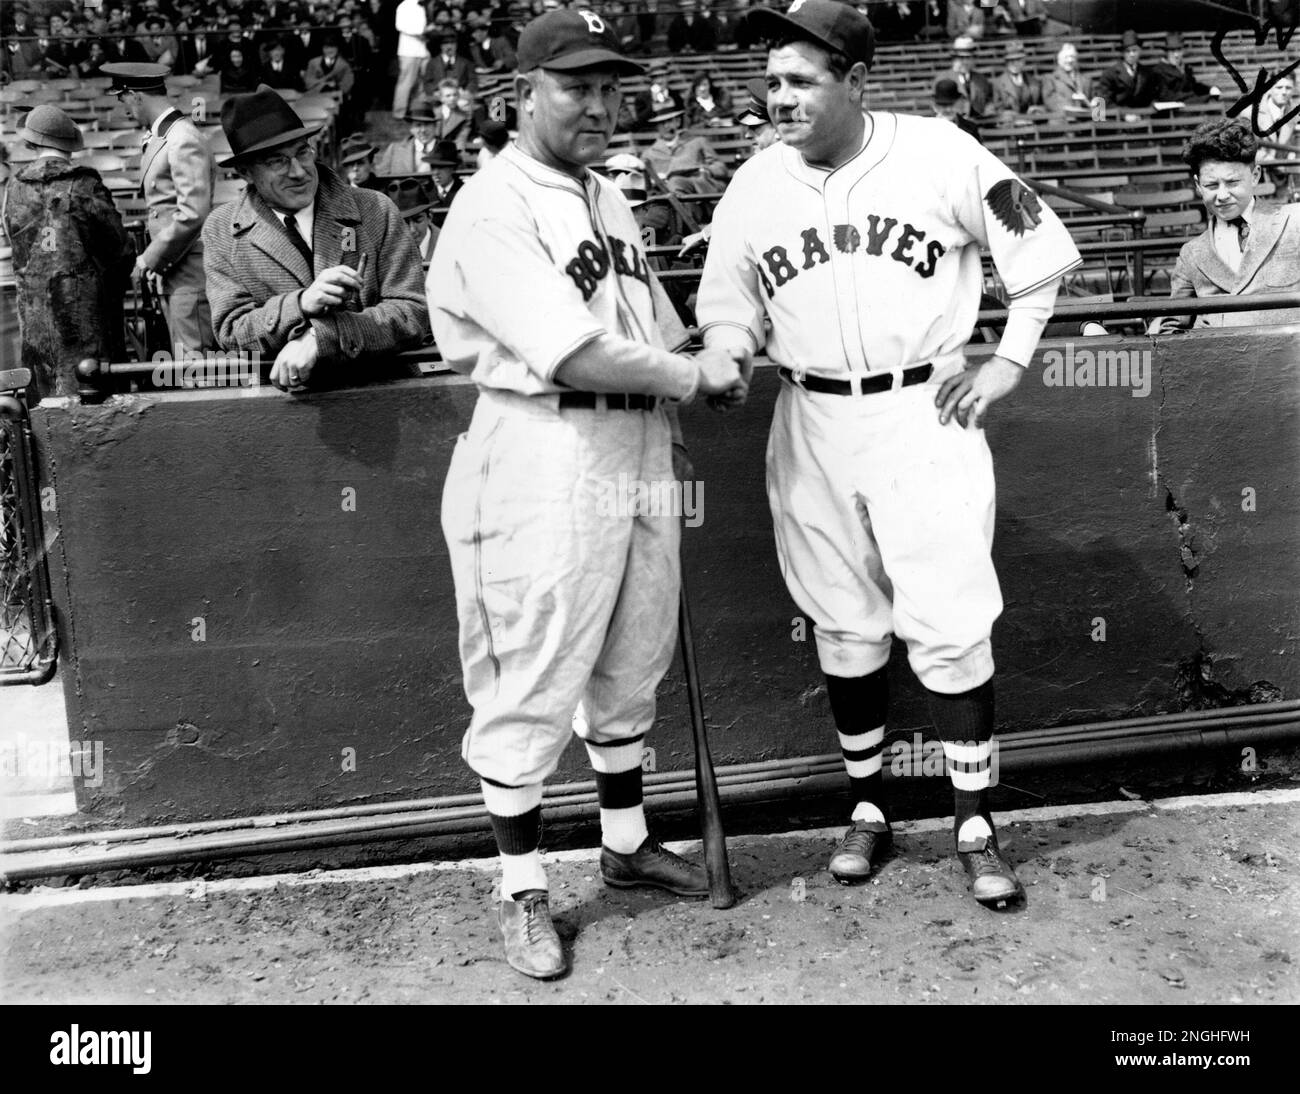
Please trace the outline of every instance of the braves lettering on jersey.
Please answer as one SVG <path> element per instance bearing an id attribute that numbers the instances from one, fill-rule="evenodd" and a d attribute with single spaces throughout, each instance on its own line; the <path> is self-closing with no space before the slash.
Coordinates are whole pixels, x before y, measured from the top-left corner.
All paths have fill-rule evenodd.
<path id="1" fill-rule="evenodd" d="M 953 355 L 968 340 L 977 315 L 983 281 L 979 247 L 988 247 L 1011 297 L 1026 294 L 1076 266 L 1080 259 L 1064 225 L 1001 161 L 945 120 L 872 113 L 868 118 L 862 150 L 834 172 L 808 166 L 798 151 L 780 143 L 760 153 L 739 169 L 718 207 L 697 309 L 703 323 L 744 326 L 777 364 L 826 375 L 885 370 Z M 764 314 L 771 318 L 771 335 L 765 335 Z"/>
<path id="2" fill-rule="evenodd" d="M 672 350 L 686 344 L 687 334 L 658 280 L 651 275 L 635 218 L 621 191 L 606 179 L 588 171 L 585 183 L 549 168 L 510 145 L 464 186 L 448 215 L 430 266 L 428 286 L 435 336 L 445 361 L 483 387 L 510 390 L 529 395 L 561 392 L 553 373 L 573 351 L 605 332 Z"/>

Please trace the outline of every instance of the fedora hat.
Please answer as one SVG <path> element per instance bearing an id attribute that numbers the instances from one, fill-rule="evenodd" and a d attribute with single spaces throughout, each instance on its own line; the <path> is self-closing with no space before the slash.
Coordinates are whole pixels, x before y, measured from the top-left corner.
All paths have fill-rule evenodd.
<path id="1" fill-rule="evenodd" d="M 339 146 L 339 161 L 341 165 L 364 160 L 375 154 L 376 150 L 374 146 L 369 143 L 363 135 L 353 135 L 344 139 Z"/>
<path id="2" fill-rule="evenodd" d="M 675 119 L 682 117 L 686 111 L 677 107 L 670 103 L 665 103 L 656 108 L 650 119 L 651 124 L 656 125 Z"/>
<path id="3" fill-rule="evenodd" d="M 431 166 L 456 167 L 460 165 L 459 151 L 454 141 L 448 140 L 440 140 L 435 143 L 434 149 L 423 157 L 425 162 Z"/>
<path id="4" fill-rule="evenodd" d="M 67 114 L 57 107 L 49 104 L 42 104 L 33 108 L 26 116 L 18 133 L 19 138 L 35 146 L 55 149 L 70 154 L 84 148 L 84 138 L 80 129 Z"/>
<path id="5" fill-rule="evenodd" d="M 233 154 L 216 165 L 220 167 L 243 166 L 260 153 L 317 133 L 320 126 L 306 126 L 285 100 L 274 90 L 263 87 L 249 94 L 232 96 L 222 104 L 221 123 Z"/>
<path id="6" fill-rule="evenodd" d="M 397 207 L 405 221 L 432 208 L 433 204 L 429 193 L 422 183 L 412 177 L 390 183 L 384 191 Z"/>

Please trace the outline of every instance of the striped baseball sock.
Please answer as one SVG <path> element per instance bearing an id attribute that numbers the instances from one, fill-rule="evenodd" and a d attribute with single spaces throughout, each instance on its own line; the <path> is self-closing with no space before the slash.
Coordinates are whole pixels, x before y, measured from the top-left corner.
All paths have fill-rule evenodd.
<path id="1" fill-rule="evenodd" d="M 988 800 L 995 714 L 993 683 L 989 681 L 968 692 L 951 695 L 926 690 L 929 710 L 942 743 L 954 792 L 954 833 L 959 844 L 993 836 L 993 826 Z"/>
<path id="2" fill-rule="evenodd" d="M 883 743 L 889 700 L 887 668 L 882 668 L 868 675 L 851 679 L 826 674 L 828 694 L 854 802 L 852 819 L 885 823 L 882 764 Z"/>
<path id="3" fill-rule="evenodd" d="M 631 739 L 605 743 L 584 741 L 596 777 L 603 845 L 616 853 L 629 854 L 637 851 L 649 836 L 644 813 L 642 791 L 642 735 Z"/>
<path id="4" fill-rule="evenodd" d="M 518 894 L 531 889 L 549 889 L 540 854 L 542 785 L 538 784 L 518 787 L 508 786 L 482 778 L 481 783 L 482 793 L 496 839 L 503 872 L 501 890 L 503 899 L 515 900 Z"/>

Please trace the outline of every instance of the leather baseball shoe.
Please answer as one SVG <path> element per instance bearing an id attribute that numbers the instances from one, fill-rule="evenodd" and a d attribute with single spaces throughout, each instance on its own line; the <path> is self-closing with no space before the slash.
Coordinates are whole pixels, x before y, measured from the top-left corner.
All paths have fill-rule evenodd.
<path id="1" fill-rule="evenodd" d="M 561 945 L 550 916 L 548 895 L 545 890 L 535 889 L 518 893 L 519 900 L 502 900 L 498 915 L 498 920 L 504 939 L 506 958 L 511 967 L 528 976 L 540 979 L 551 979 L 562 975 L 568 970 Z"/>
<path id="2" fill-rule="evenodd" d="M 829 863 L 829 870 L 836 879 L 844 885 L 865 880 L 870 874 L 873 867 L 887 851 L 892 841 L 892 834 L 888 825 L 878 821 L 853 821 L 833 853 Z"/>
<path id="3" fill-rule="evenodd" d="M 631 854 L 621 854 L 602 846 L 600 866 L 603 879 L 607 885 L 617 888 L 650 887 L 659 888 L 682 897 L 701 897 L 709 895 L 708 877 L 704 868 L 693 864 L 665 849 L 648 836 L 639 849 Z"/>
<path id="4" fill-rule="evenodd" d="M 1023 896 L 1023 890 L 1012 865 L 1002 856 L 995 836 L 957 844 L 957 852 L 969 879 L 972 894 L 976 900 L 985 905 L 1002 904 Z"/>

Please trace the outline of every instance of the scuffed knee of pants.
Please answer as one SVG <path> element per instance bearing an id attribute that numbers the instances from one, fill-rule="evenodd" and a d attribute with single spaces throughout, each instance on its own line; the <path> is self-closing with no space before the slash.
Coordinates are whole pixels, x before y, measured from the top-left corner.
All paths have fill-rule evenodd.
<path id="1" fill-rule="evenodd" d="M 909 662 L 920 683 L 929 690 L 947 695 L 962 694 L 980 686 L 992 678 L 995 670 L 990 640 L 985 640 L 961 654 L 954 656 L 935 656 L 932 652 L 923 650 L 909 650 Z"/>
<path id="2" fill-rule="evenodd" d="M 864 676 L 876 671 L 888 663 L 890 652 L 890 641 L 873 641 L 854 636 L 839 634 L 828 634 L 818 631 L 815 636 L 820 667 L 825 674 L 850 678 Z"/>

